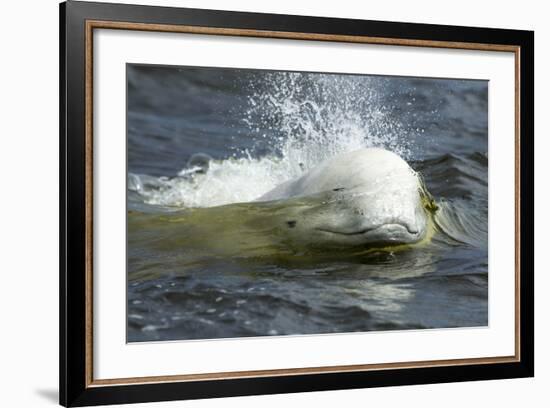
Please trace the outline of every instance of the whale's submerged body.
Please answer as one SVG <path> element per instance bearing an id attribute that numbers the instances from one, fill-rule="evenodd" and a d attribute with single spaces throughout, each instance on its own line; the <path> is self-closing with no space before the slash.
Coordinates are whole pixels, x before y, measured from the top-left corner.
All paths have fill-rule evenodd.
<path id="1" fill-rule="evenodd" d="M 378 148 L 368 148 L 338 155 L 329 159 L 295 180 L 287 181 L 260 197 L 256 201 L 292 200 L 297 201 L 311 197 L 321 198 L 321 205 L 316 205 L 295 213 L 295 217 L 286 221 L 288 228 L 293 230 L 293 236 L 299 240 L 322 245 L 330 244 L 343 245 L 360 245 L 379 246 L 417 243 L 426 237 L 429 222 L 424 197 L 425 192 L 418 175 L 403 159 L 394 153 Z"/>

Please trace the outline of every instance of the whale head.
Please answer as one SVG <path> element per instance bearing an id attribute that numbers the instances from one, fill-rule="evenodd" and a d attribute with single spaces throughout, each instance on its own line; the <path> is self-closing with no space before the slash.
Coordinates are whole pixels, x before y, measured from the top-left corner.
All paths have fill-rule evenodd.
<path id="1" fill-rule="evenodd" d="M 294 229 L 294 235 L 315 245 L 353 246 L 357 245 L 375 247 L 417 243 L 426 237 L 429 224 L 430 205 L 434 205 L 419 175 L 399 155 L 380 149 L 362 149 L 362 150 L 337 156 L 285 187 L 301 193 L 292 195 L 303 205 L 292 220 L 287 221 L 288 228 Z"/>
<path id="2" fill-rule="evenodd" d="M 314 233 L 316 241 L 324 244 L 382 246 L 417 243 L 422 240 L 426 235 L 428 227 L 428 211 L 426 207 L 426 200 L 422 192 L 422 187 L 417 175 L 412 170 L 408 172 L 394 172 L 391 177 L 387 177 L 381 180 L 377 186 L 369 185 L 360 185 L 350 189 L 340 189 L 327 194 L 321 194 L 318 198 L 324 197 L 320 203 L 304 211 L 302 215 L 303 227 Z"/>
<path id="3" fill-rule="evenodd" d="M 428 216 L 418 192 L 414 195 L 404 191 L 390 193 L 386 192 L 377 194 L 351 193 L 350 197 L 341 196 L 336 198 L 336 202 L 327 204 L 336 208 L 321 210 L 320 217 L 313 215 L 312 220 L 316 225 L 314 229 L 320 233 L 320 242 L 332 242 L 341 244 L 379 246 L 417 243 L 425 237 L 428 225 Z M 338 212 L 334 215 L 329 217 L 323 216 L 334 210 Z"/>

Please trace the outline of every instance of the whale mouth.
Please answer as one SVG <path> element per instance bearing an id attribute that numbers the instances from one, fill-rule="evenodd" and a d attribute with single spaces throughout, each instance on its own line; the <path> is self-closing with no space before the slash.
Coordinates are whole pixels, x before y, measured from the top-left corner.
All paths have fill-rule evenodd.
<path id="1" fill-rule="evenodd" d="M 395 243 L 405 243 L 418 241 L 422 235 L 420 230 L 411 226 L 399 223 L 389 223 L 375 226 L 354 231 L 339 231 L 326 228 L 315 228 L 319 231 L 330 234 L 334 234 L 338 236 L 362 238 L 366 242 Z"/>
<path id="2" fill-rule="evenodd" d="M 412 235 L 416 235 L 419 233 L 418 229 L 414 229 L 406 225 L 394 223 L 390 224 L 386 224 L 380 225 L 375 227 L 367 228 L 353 232 L 347 232 L 337 231 L 321 228 L 317 228 L 317 230 L 325 232 L 343 235 L 351 235 L 349 236 L 358 235 L 362 235 L 371 232 L 379 230 L 383 228 L 392 228 L 405 229 L 408 233 Z"/>

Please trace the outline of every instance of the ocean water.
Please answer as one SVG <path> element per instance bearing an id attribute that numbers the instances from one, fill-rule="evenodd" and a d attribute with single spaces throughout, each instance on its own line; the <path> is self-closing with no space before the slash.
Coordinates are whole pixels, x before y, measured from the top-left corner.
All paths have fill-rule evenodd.
<path id="1" fill-rule="evenodd" d="M 488 190 L 487 119 L 488 81 L 283 72 L 210 68 L 127 65 L 127 135 L 128 141 L 127 336 L 129 342 L 330 333 L 382 330 L 437 329 L 488 325 Z M 367 147 L 381 147 L 401 155 L 423 178 L 438 207 L 433 217 L 434 235 L 428 243 L 397 249 L 295 247 L 282 236 L 273 221 L 292 210 L 296 202 L 255 203 L 256 199 L 284 181 L 294 179 L 334 155 Z M 325 203 L 312 198 L 297 204 L 321 206 Z"/>

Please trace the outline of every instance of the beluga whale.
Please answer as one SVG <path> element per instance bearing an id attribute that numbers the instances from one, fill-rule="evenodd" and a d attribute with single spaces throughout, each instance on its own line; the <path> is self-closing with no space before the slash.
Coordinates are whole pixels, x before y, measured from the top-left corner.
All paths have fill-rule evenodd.
<path id="1" fill-rule="evenodd" d="M 395 251 L 428 242 L 435 231 L 437 206 L 425 186 L 419 173 L 415 172 L 404 159 L 392 152 L 379 148 L 365 148 L 331 157 L 293 179 L 285 181 L 253 200 L 209 207 L 192 207 L 181 209 L 168 209 L 161 213 L 135 211 L 128 225 L 129 230 L 154 230 L 157 238 L 153 244 L 158 250 L 169 250 L 175 248 L 188 248 L 196 257 L 216 255 L 245 258 L 274 257 L 291 261 L 302 255 L 306 257 L 313 253 L 329 258 L 344 253 L 361 254 L 365 251 Z M 211 170 L 206 166 L 196 177 L 204 177 Z M 205 161 L 201 156 L 200 166 Z"/>
<path id="2" fill-rule="evenodd" d="M 382 148 L 365 148 L 332 157 L 306 172 L 298 178 L 282 183 L 255 200 L 260 203 L 264 202 L 285 203 L 278 218 L 286 229 L 293 242 L 301 242 L 317 246 L 357 246 L 380 247 L 414 244 L 427 239 L 431 233 L 431 215 L 437 208 L 433 199 L 426 189 L 421 177 L 398 155 Z"/>

